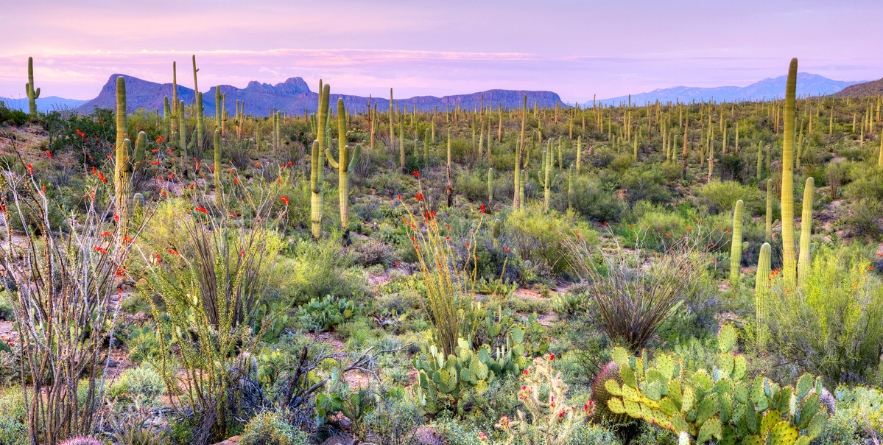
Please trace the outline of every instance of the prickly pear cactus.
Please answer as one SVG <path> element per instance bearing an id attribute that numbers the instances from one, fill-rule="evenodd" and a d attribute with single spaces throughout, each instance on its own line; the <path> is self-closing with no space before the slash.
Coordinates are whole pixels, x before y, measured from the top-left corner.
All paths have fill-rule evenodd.
<path id="1" fill-rule="evenodd" d="M 720 329 L 718 340 L 720 352 L 717 366 L 710 370 L 688 371 L 682 361 L 665 354 L 659 354 L 651 364 L 644 359 L 631 356 L 625 349 L 616 348 L 613 354 L 614 360 L 620 369 L 621 384 L 614 379 L 605 380 L 604 387 L 612 396 L 606 404 L 611 412 L 647 421 L 678 434 L 682 443 L 704 443 L 710 440 L 723 444 L 807 445 L 823 431 L 829 414 L 820 403 L 819 396 L 823 391 L 821 380 L 808 375 L 801 376 L 795 388 L 788 386 L 782 387 L 761 376 L 751 381 L 746 374 L 747 363 L 744 356 L 734 353 L 737 339 L 737 330 L 729 324 Z"/>

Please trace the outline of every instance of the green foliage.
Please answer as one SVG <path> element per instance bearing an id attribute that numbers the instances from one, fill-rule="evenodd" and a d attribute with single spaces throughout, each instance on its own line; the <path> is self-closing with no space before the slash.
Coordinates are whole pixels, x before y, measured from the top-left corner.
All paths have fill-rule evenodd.
<path id="1" fill-rule="evenodd" d="M 562 213 L 553 210 L 546 212 L 536 205 L 530 205 L 520 211 L 513 212 L 506 221 L 506 231 L 508 243 L 524 261 L 530 261 L 534 266 L 543 265 L 551 272 L 557 275 L 573 273 L 573 264 L 575 260 L 571 254 L 562 248 L 562 242 L 578 234 L 589 244 L 596 244 L 598 238 L 597 233 L 587 224 L 581 221 L 573 210 Z"/>
<path id="2" fill-rule="evenodd" d="M 299 316 L 302 323 L 313 331 L 320 332 L 331 330 L 351 319 L 358 311 L 354 303 L 346 298 L 339 298 L 331 295 L 327 295 L 321 300 L 315 298 L 311 299 L 309 303 L 300 309 Z"/>
<path id="3" fill-rule="evenodd" d="M 748 210 L 749 214 L 759 214 L 764 201 L 759 191 L 756 187 L 752 187 L 748 185 L 743 185 L 735 181 L 725 181 L 714 180 L 695 189 L 697 196 L 696 200 L 699 207 L 712 214 L 731 211 L 735 203 L 739 200 L 743 201 Z"/>
<path id="4" fill-rule="evenodd" d="M 712 439 L 725 444 L 749 443 L 794 444 L 807 444 L 821 435 L 828 420 L 828 412 L 819 400 L 824 389 L 820 380 L 806 374 L 801 377 L 795 387 L 781 386 L 763 377 L 758 377 L 752 381 L 746 374 L 747 365 L 745 357 L 734 353 L 737 340 L 737 330 L 729 324 L 721 328 L 718 339 L 720 354 L 717 365 L 711 370 L 700 369 L 696 371 L 685 369 L 683 362 L 666 354 L 658 354 L 653 361 L 632 356 L 625 349 L 616 348 L 613 354 L 614 360 L 620 368 L 621 385 L 614 380 L 607 380 L 604 387 L 615 396 L 607 403 L 611 411 L 653 423 L 680 435 L 681 439 L 700 444 Z"/>
<path id="5" fill-rule="evenodd" d="M 786 358 L 811 372 L 820 374 L 833 382 L 862 380 L 872 375 L 880 360 L 879 344 L 883 344 L 883 287 L 879 278 L 870 272 L 868 263 L 857 249 L 822 247 L 818 251 L 800 288 L 795 289 L 786 286 L 779 275 L 772 282 L 769 326 L 774 347 Z"/>
<path id="6" fill-rule="evenodd" d="M 138 402 L 141 405 L 156 405 L 159 401 L 159 397 L 165 394 L 166 390 L 162 376 L 150 365 L 144 364 L 138 367 L 126 370 L 120 376 L 107 390 L 107 396 L 117 402 L 124 403 Z"/>
<path id="7" fill-rule="evenodd" d="M 245 445 L 306 445 L 309 443 L 307 434 L 294 428 L 288 421 L 286 412 L 281 411 L 265 411 L 252 418 L 246 425 L 240 437 L 240 444 Z"/>

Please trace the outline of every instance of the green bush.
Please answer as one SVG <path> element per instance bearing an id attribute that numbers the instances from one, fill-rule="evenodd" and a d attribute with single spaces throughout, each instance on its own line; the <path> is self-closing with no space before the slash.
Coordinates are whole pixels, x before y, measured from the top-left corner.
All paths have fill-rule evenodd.
<path id="1" fill-rule="evenodd" d="M 0 443 L 12 445 L 23 445 L 27 443 L 27 433 L 26 416 L 27 410 L 25 404 L 24 395 L 20 387 L 12 386 L 0 390 Z"/>
<path id="2" fill-rule="evenodd" d="M 597 222 L 615 222 L 620 219 L 625 208 L 625 204 L 617 199 L 615 190 L 610 190 L 599 181 L 592 177 L 580 175 L 575 177 L 573 183 L 573 189 L 570 199 L 570 207 L 584 217 Z"/>
<path id="3" fill-rule="evenodd" d="M 770 319 L 775 320 L 769 327 L 776 348 L 781 354 L 809 372 L 820 374 L 833 382 L 864 380 L 873 375 L 880 359 L 880 346 L 883 342 L 883 287 L 879 278 L 870 272 L 868 263 L 857 249 L 822 247 L 814 256 L 808 277 L 803 278 L 803 284 L 796 290 L 785 288 L 780 273 L 772 282 L 772 297 L 770 303 Z"/>
<path id="4" fill-rule="evenodd" d="M 166 391 L 165 384 L 160 374 L 150 365 L 143 364 L 137 368 L 129 369 L 125 371 L 120 375 L 119 379 L 112 383 L 107 392 L 108 397 L 123 403 L 135 401 L 142 405 L 152 405 L 158 403 L 159 399 Z"/>
<path id="5" fill-rule="evenodd" d="M 588 244 L 596 244 L 598 240 L 597 233 L 587 224 L 579 220 L 575 212 L 569 211 L 562 213 L 552 210 L 545 213 L 539 205 L 530 205 L 525 209 L 514 212 L 509 216 L 506 222 L 506 239 L 509 246 L 514 247 L 515 251 L 523 260 L 532 262 L 534 266 L 541 265 L 546 267 L 548 271 L 557 275 L 566 274 L 573 272 L 572 265 L 574 260 L 563 246 L 564 240 L 580 235 Z"/>
<path id="6" fill-rule="evenodd" d="M 308 438 L 307 434 L 294 428 L 286 418 L 286 414 L 281 411 L 266 411 L 255 416 L 247 423 L 240 437 L 240 445 L 305 445 L 309 444 Z"/>
<path id="7" fill-rule="evenodd" d="M 743 200 L 746 208 L 750 214 L 761 214 L 765 209 L 765 197 L 762 197 L 760 191 L 755 187 L 744 185 L 734 181 L 727 181 L 712 180 L 712 181 L 699 187 L 696 191 L 697 196 L 696 201 L 697 205 L 702 207 L 708 212 L 713 214 L 722 213 L 731 213 L 737 200 Z"/>

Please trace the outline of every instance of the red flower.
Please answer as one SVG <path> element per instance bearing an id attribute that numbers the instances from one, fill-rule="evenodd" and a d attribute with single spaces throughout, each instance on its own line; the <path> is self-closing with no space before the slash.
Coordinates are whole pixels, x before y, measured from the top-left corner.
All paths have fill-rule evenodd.
<path id="1" fill-rule="evenodd" d="M 397 197 L 398 200 L 401 201 L 401 194 L 398 194 Z"/>
<path id="2" fill-rule="evenodd" d="M 53 157 L 52 153 L 48 150 L 45 151 L 45 152 L 47 155 L 48 159 L 50 159 L 50 161 Z"/>
<path id="3" fill-rule="evenodd" d="M 257 168 L 261 167 L 260 166 L 260 162 L 255 162 L 255 165 L 253 165 Z"/>
<path id="4" fill-rule="evenodd" d="M 99 252 L 103 254 L 107 254 L 107 253 L 106 249 L 100 246 L 95 246 L 94 249 Z"/>
<path id="5" fill-rule="evenodd" d="M 123 267 L 118 267 L 115 274 L 118 276 L 122 276 L 125 275 L 126 271 L 127 270 Z"/>
<path id="6" fill-rule="evenodd" d="M 245 257 L 245 251 L 243 248 L 240 252 L 241 257 Z"/>
<path id="7" fill-rule="evenodd" d="M 415 197 L 417 201 L 422 201 L 424 198 L 423 194 L 418 192 L 419 193 L 415 194 Z"/>
<path id="8" fill-rule="evenodd" d="M 100 232 L 99 236 L 104 237 L 111 235 L 112 232 L 108 231 L 106 231 L 101 233 Z"/>
<path id="9" fill-rule="evenodd" d="M 418 178 L 419 180 L 419 171 L 415 170 L 414 172 L 413 170 L 413 174 L 417 180 Z"/>
<path id="10" fill-rule="evenodd" d="M 86 136 L 86 134 L 80 130 L 79 129 L 75 129 L 76 133 L 82 138 L 85 138 Z"/>
<path id="11" fill-rule="evenodd" d="M 168 251 L 167 252 L 172 255 L 179 255 L 179 253 L 176 249 L 170 248 L 166 250 Z"/>
<path id="12" fill-rule="evenodd" d="M 159 264 L 162 263 L 162 260 L 159 254 L 158 253 L 154 254 L 154 256 L 155 261 Z"/>
<path id="13" fill-rule="evenodd" d="M 160 136 L 156 139 L 156 143 L 161 143 L 165 142 L 164 138 L 161 136 Z"/>
<path id="14" fill-rule="evenodd" d="M 196 208 L 195 206 L 195 211 L 197 211 L 203 213 L 207 215 L 209 214 L 208 210 L 203 207 L 197 206 Z"/>
<path id="15" fill-rule="evenodd" d="M 483 203 L 482 202 L 480 212 L 483 213 L 485 213 L 485 204 Z"/>
<path id="16" fill-rule="evenodd" d="M 287 207 L 289 204 L 289 199 L 285 196 L 281 196 L 280 199 Z"/>
<path id="17" fill-rule="evenodd" d="M 158 165 L 162 163 L 159 161 L 151 161 L 150 164 L 153 165 Z"/>
<path id="18" fill-rule="evenodd" d="M 33 168 L 32 164 L 28 163 L 26 166 L 27 169 L 30 175 L 33 175 Z"/>
<path id="19" fill-rule="evenodd" d="M 133 242 L 133 238 L 127 236 L 123 238 L 123 241 L 127 243 L 131 243 Z"/>
<path id="20" fill-rule="evenodd" d="M 239 182 L 238 177 L 234 177 L 234 184 L 239 185 Z"/>
<path id="21" fill-rule="evenodd" d="M 117 214 L 114 214 L 113 217 L 116 222 L 119 222 L 120 218 L 121 217 Z"/>
<path id="22" fill-rule="evenodd" d="M 550 353 L 549 356 L 549 361 L 553 361 L 555 358 L 555 357 L 554 353 Z"/>

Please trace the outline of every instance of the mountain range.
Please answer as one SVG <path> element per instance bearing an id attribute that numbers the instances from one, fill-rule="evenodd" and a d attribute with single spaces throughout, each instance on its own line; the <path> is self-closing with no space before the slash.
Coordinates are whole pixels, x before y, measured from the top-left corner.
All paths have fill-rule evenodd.
<path id="1" fill-rule="evenodd" d="M 267 116 L 274 110 L 280 110 L 290 114 L 302 114 L 306 111 L 315 112 L 318 105 L 318 94 L 312 91 L 301 77 L 293 77 L 275 85 L 251 81 L 245 88 L 223 85 L 211 88 L 203 94 L 204 114 L 213 116 L 216 108 L 215 97 L 216 87 L 226 96 L 226 109 L 232 114 L 238 101 L 245 103 L 245 113 L 260 116 Z M 526 94 L 530 104 L 538 103 L 543 107 L 554 107 L 556 103 L 564 105 L 559 96 L 555 92 L 541 91 L 491 90 L 470 94 L 439 97 L 421 96 L 394 100 L 399 108 L 407 106 L 410 111 L 416 107 L 421 111 L 432 111 L 437 107 L 441 113 L 446 109 L 453 110 L 457 105 L 470 110 L 482 103 L 496 107 L 501 104 L 505 108 L 521 107 Z M 162 111 L 164 97 L 172 98 L 173 85 L 169 83 L 160 84 L 121 74 L 112 74 L 97 97 L 80 105 L 76 111 L 88 113 L 96 107 L 115 109 L 116 77 L 123 77 L 126 83 L 127 105 L 130 112 L 140 108 Z M 346 108 L 350 111 L 362 112 L 367 108 L 368 97 L 340 94 L 330 94 L 330 102 L 334 107 L 338 98 L 343 98 Z M 177 89 L 178 98 L 188 105 L 194 102 L 194 90 L 178 84 Z M 390 100 L 382 98 L 371 98 L 371 105 L 377 104 L 378 110 L 388 110 Z"/>
<path id="2" fill-rule="evenodd" d="M 713 100 L 720 102 L 733 102 L 759 100 L 768 100 L 784 96 L 787 75 L 774 78 L 768 78 L 744 87 L 728 86 L 704 88 L 680 86 L 631 95 L 631 104 L 642 105 L 658 101 L 662 103 L 675 102 L 688 103 L 692 101 L 702 102 Z M 797 96 L 814 95 L 829 95 L 837 93 L 852 85 L 858 84 L 862 81 L 841 81 L 829 79 L 819 75 L 800 72 L 798 76 L 797 85 Z M 615 105 L 628 102 L 629 96 L 621 96 L 597 101 L 605 105 Z M 584 107 L 592 107 L 592 101 L 584 103 Z"/>
<path id="3" fill-rule="evenodd" d="M 88 101 L 85 100 L 67 99 L 54 96 L 44 97 L 36 99 L 36 104 L 39 112 L 44 112 L 76 108 Z M 24 98 L 17 99 L 11 98 L 4 98 L 0 97 L 0 102 L 3 102 L 7 108 L 22 110 L 26 112 L 29 110 L 28 99 Z"/>

